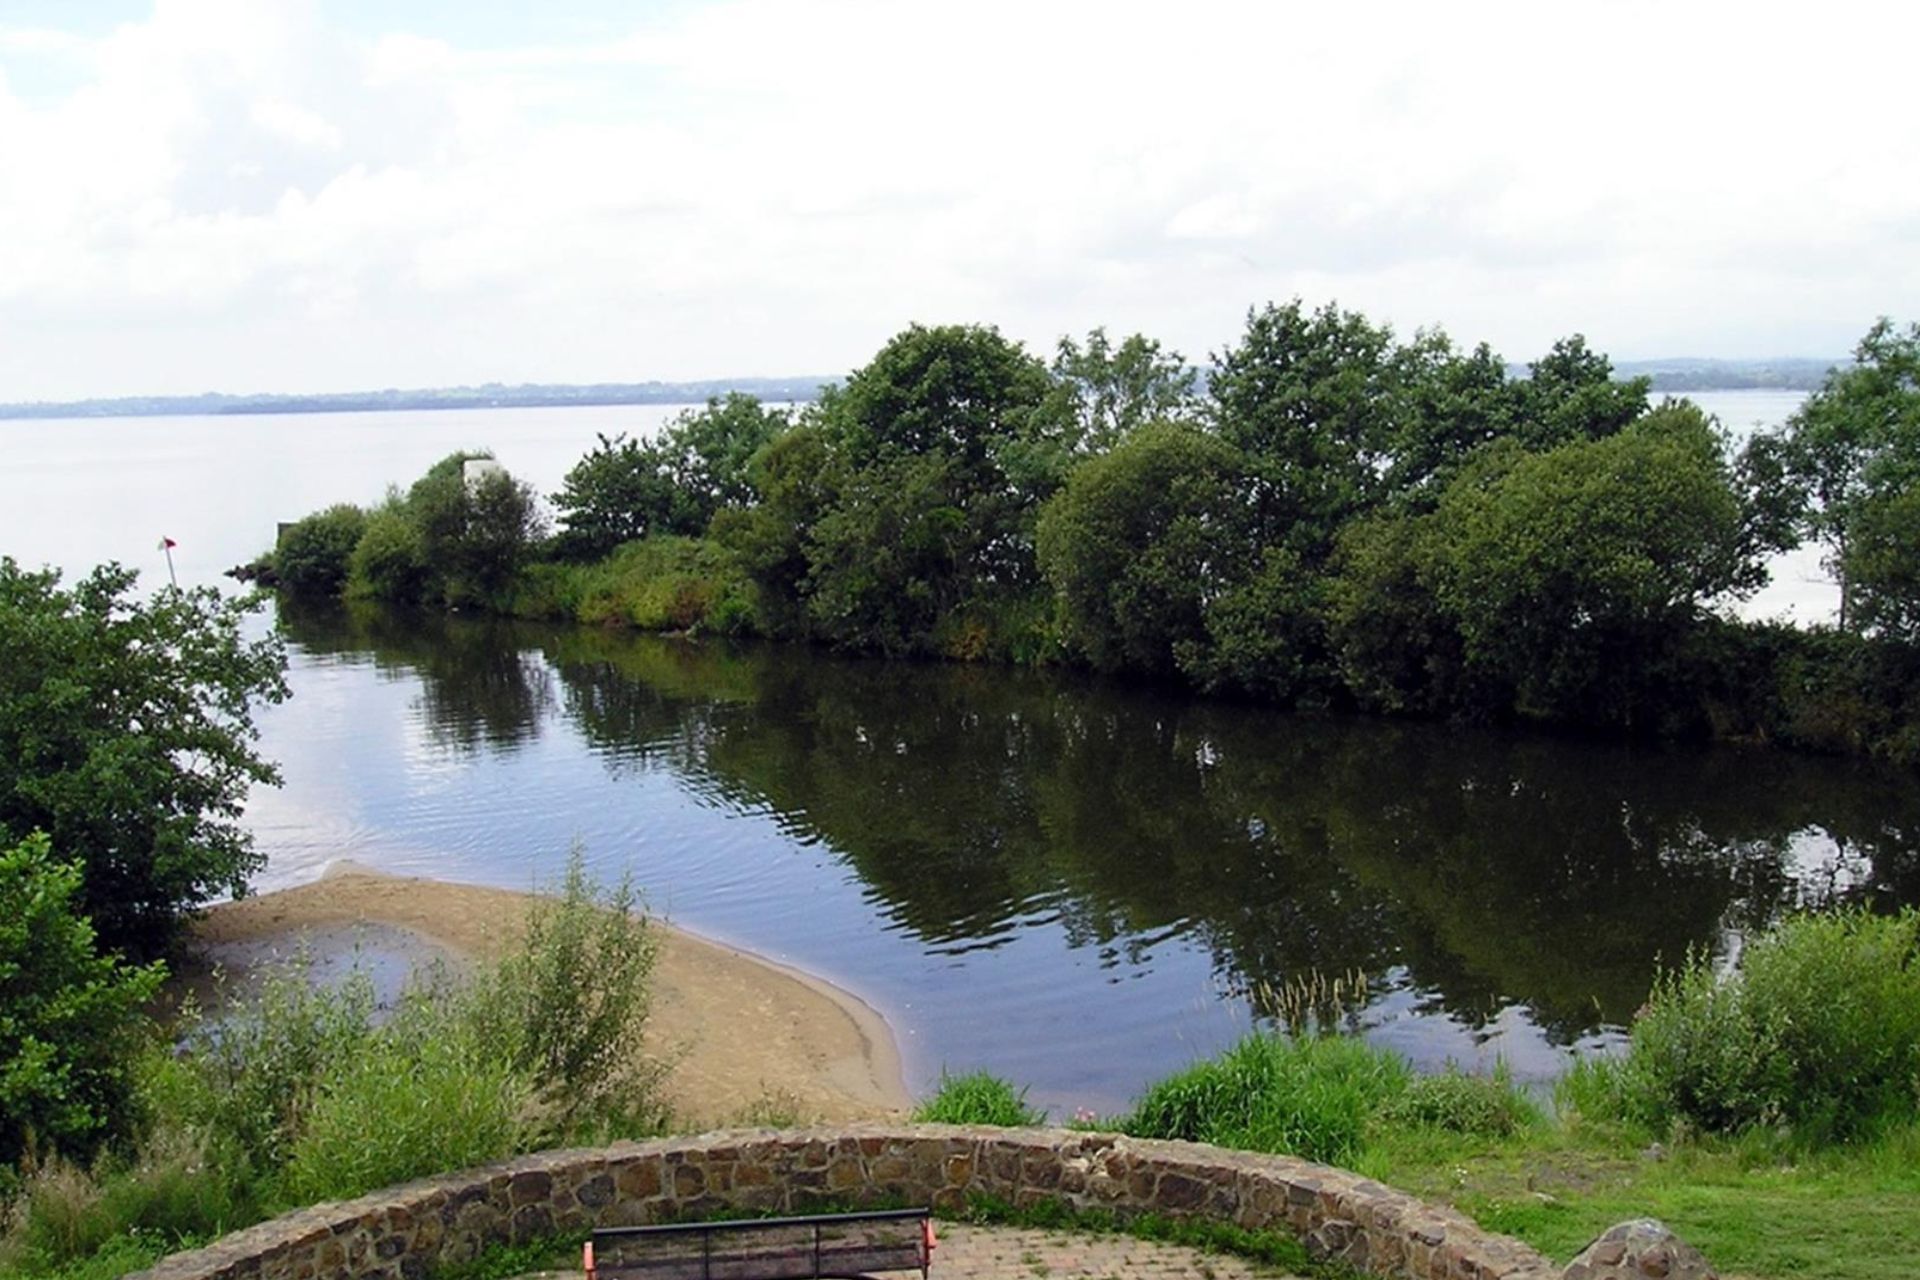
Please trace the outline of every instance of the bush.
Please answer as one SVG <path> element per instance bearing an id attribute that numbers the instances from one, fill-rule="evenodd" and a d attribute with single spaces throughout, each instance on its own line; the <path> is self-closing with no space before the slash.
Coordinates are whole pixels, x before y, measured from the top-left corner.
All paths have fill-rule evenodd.
<path id="1" fill-rule="evenodd" d="M 390 503 L 372 513 L 349 559 L 348 591 L 355 596 L 401 604 L 418 602 L 427 588 L 429 574 L 421 532 L 398 504 Z"/>
<path id="2" fill-rule="evenodd" d="M 644 1052 L 642 1041 L 657 945 L 629 878 L 603 893 L 586 873 L 583 854 L 577 847 L 571 854 L 559 895 L 535 899 L 528 912 L 525 945 L 476 981 L 468 996 L 467 1020 L 478 1041 L 528 1079 L 559 1112 L 571 1138 L 603 1130 L 630 1137 L 657 1130 L 666 1118 L 657 1094 L 661 1067 Z"/>
<path id="3" fill-rule="evenodd" d="M 96 952 L 93 926 L 74 909 L 82 878 L 79 867 L 54 861 L 46 836 L 36 835 L 0 853 L 0 1161 L 10 1166 L 29 1150 L 84 1152 L 126 1129 L 133 1103 L 131 1063 L 144 1046 L 148 1025 L 142 1007 L 156 992 L 165 972 L 159 963 L 136 969 Z"/>
<path id="4" fill-rule="evenodd" d="M 935 1095 L 915 1110 L 913 1120 L 924 1123 L 976 1124 L 1018 1127 L 1044 1124 L 1045 1113 L 1025 1103 L 1026 1089 L 1017 1090 L 1007 1081 L 982 1070 L 955 1077 L 943 1070 Z"/>
<path id="5" fill-rule="evenodd" d="M 1858 911 L 1790 918 L 1749 943 L 1735 971 L 1722 977 L 1704 955 L 1659 978 L 1647 1005 L 1633 1026 L 1627 1056 L 1575 1071 L 1563 1087 L 1563 1098 L 1584 1111 L 1623 1118 L 1657 1128 L 1682 1123 L 1714 1132 L 1783 1125 L 1810 1142 L 1852 1139 L 1920 1112 L 1920 914 L 1909 908 L 1895 917 L 1877 917 Z"/>
<path id="6" fill-rule="evenodd" d="M 331 596 L 340 594 L 347 582 L 350 560 L 367 527 L 368 515 L 353 504 L 339 504 L 306 517 L 287 528 L 279 538 L 270 562 L 280 583 L 294 593 Z"/>
<path id="7" fill-rule="evenodd" d="M 1402 1057 L 1353 1038 L 1329 1035 L 1291 1037 L 1256 1031 L 1215 1059 L 1201 1062 L 1152 1086 L 1119 1128 L 1134 1136 L 1191 1140 L 1240 1149 L 1291 1154 L 1329 1163 L 1347 1162 L 1361 1150 L 1368 1120 L 1390 1100 L 1407 1091 L 1412 1071 Z"/>
<path id="8" fill-rule="evenodd" d="M 152 1086 L 167 1114 L 217 1136 L 228 1149 L 224 1154 L 232 1168 L 270 1178 L 290 1158 L 322 1081 L 342 1063 L 368 1055 L 377 1037 L 372 981 L 357 969 L 335 988 L 314 985 L 304 956 L 267 975 L 254 999 L 219 1018 L 194 1024 L 185 1038 L 186 1052 L 176 1066 L 159 1070 Z"/>

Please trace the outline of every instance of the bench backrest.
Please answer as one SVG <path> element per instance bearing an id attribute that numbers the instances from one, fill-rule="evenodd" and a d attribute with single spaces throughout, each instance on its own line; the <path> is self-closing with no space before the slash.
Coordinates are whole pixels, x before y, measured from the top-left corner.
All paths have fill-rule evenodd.
<path id="1" fill-rule="evenodd" d="M 812 1280 L 823 1277 L 855 1277 L 878 1271 L 919 1270 L 926 1277 L 935 1241 L 929 1210 L 909 1209 L 595 1230 L 584 1249 L 583 1266 L 589 1280 Z"/>

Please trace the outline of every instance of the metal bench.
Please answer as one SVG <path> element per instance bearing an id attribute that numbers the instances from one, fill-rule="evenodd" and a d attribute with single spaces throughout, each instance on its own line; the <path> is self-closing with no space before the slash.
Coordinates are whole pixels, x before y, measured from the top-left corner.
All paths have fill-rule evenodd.
<path id="1" fill-rule="evenodd" d="M 929 1209 L 906 1209 L 850 1213 L 596 1229 L 583 1248 L 583 1269 L 588 1280 L 857 1280 L 877 1271 L 918 1270 L 926 1280 L 936 1242 Z"/>

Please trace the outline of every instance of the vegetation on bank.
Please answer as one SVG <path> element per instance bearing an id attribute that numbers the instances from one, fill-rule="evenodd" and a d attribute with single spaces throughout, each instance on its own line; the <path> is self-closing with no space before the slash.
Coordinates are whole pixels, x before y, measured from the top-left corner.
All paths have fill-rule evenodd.
<path id="1" fill-rule="evenodd" d="M 1252 311 L 1240 341 L 1214 357 L 1203 395 L 1184 359 L 1145 338 L 1064 340 L 1050 366 L 985 327 L 909 328 L 816 402 L 788 413 L 735 394 L 683 415 L 653 439 L 602 438 L 552 497 L 559 531 L 546 534 L 531 492 L 505 477 L 463 489 L 457 454 L 370 513 L 335 506 L 292 527 L 267 565 L 289 589 L 645 627 L 808 640 L 891 655 L 1086 665 L 1299 708 L 1546 724 L 1641 737 L 1721 737 L 1920 760 L 1920 380 L 1920 330 L 1879 322 L 1783 430 L 1735 446 L 1688 401 L 1652 402 L 1645 379 L 1623 380 L 1577 336 L 1560 342 L 1518 379 L 1485 345 L 1464 353 L 1435 330 L 1404 340 L 1357 314 L 1295 303 Z M 1761 585 L 1767 556 L 1813 538 L 1844 589 L 1838 627 L 1809 629 L 1729 621 L 1724 606 Z"/>
<path id="2" fill-rule="evenodd" d="M 1920 1224 L 1910 1212 L 1920 1177 L 1920 911 L 1886 917 L 1853 912 L 1792 918 L 1750 941 L 1735 969 L 1723 974 L 1699 958 L 1661 977 L 1621 1056 L 1584 1059 L 1558 1084 L 1550 1113 L 1505 1073 L 1416 1075 L 1396 1053 L 1314 1028 L 1255 1033 L 1218 1056 L 1152 1085 L 1129 1112 L 1103 1120 L 1077 1117 L 1075 1122 L 1145 1137 L 1180 1138 L 1334 1162 L 1428 1198 L 1451 1201 L 1489 1228 L 1516 1235 L 1563 1262 L 1610 1224 L 1630 1217 L 1659 1216 L 1727 1271 L 1778 1278 L 1808 1276 L 1891 1280 L 1920 1269 Z M 1013 1086 L 976 1074 L 948 1079 L 924 1113 L 988 1124 Z"/>
<path id="3" fill-rule="evenodd" d="M 161 1027 L 121 1012 L 115 1038 L 131 1046 L 113 1122 L 79 1146 L 54 1141 L 67 1135 L 51 1124 L 34 1124 L 25 1156 L 8 1173 L 0 1274 L 110 1276 L 285 1210 L 542 1148 L 657 1134 L 667 1121 L 658 1090 L 660 1063 L 642 1042 L 655 944 L 629 886 L 602 892 L 587 879 L 577 854 L 556 897 L 531 901 L 523 945 L 490 967 L 460 979 L 434 973 L 382 1008 L 364 972 L 333 988 L 315 985 L 299 963 L 271 975 L 253 997 Z"/>

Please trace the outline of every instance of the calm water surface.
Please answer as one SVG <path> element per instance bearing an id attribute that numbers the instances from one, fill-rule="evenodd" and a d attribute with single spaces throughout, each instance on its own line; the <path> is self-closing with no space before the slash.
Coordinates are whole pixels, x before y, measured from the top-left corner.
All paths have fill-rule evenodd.
<path id="1" fill-rule="evenodd" d="M 1920 806 L 1909 778 L 1849 763 L 1730 751 L 1643 754 L 1543 739 L 1295 718 L 1061 675 L 850 661 L 794 649 L 705 645 L 477 620 L 328 612 L 286 615 L 295 698 L 261 716 L 265 750 L 282 764 L 287 786 L 255 796 L 247 818 L 269 860 L 262 888 L 302 882 L 342 856 L 391 870 L 516 888 L 554 878 L 576 839 L 604 876 L 632 872 L 655 908 L 687 926 L 832 977 L 874 1002 L 898 1028 L 917 1088 L 948 1067 L 985 1066 L 1032 1085 L 1034 1099 L 1060 1109 L 1120 1107 L 1144 1082 L 1234 1038 L 1254 1020 L 1247 992 L 1313 973 L 1365 972 L 1364 1029 L 1428 1065 L 1508 1058 L 1522 1077 L 1546 1079 L 1576 1050 L 1604 1046 L 1641 1000 L 1656 962 L 1704 945 L 1726 955 L 1752 925 L 1800 903 L 1920 901 Z M 485 445 L 547 492 L 602 431 L 651 431 L 671 409 L 594 409 L 0 424 L 0 552 L 77 571 L 111 557 L 163 576 L 157 537 L 176 537 L 182 582 L 210 581 L 271 541 L 273 521 L 406 482 L 451 448 Z M 1735 431 L 1785 416 L 1799 397 L 1738 392 L 1699 398 Z M 1824 589 L 1804 567 L 1775 586 L 1777 608 L 1817 617 Z"/>

